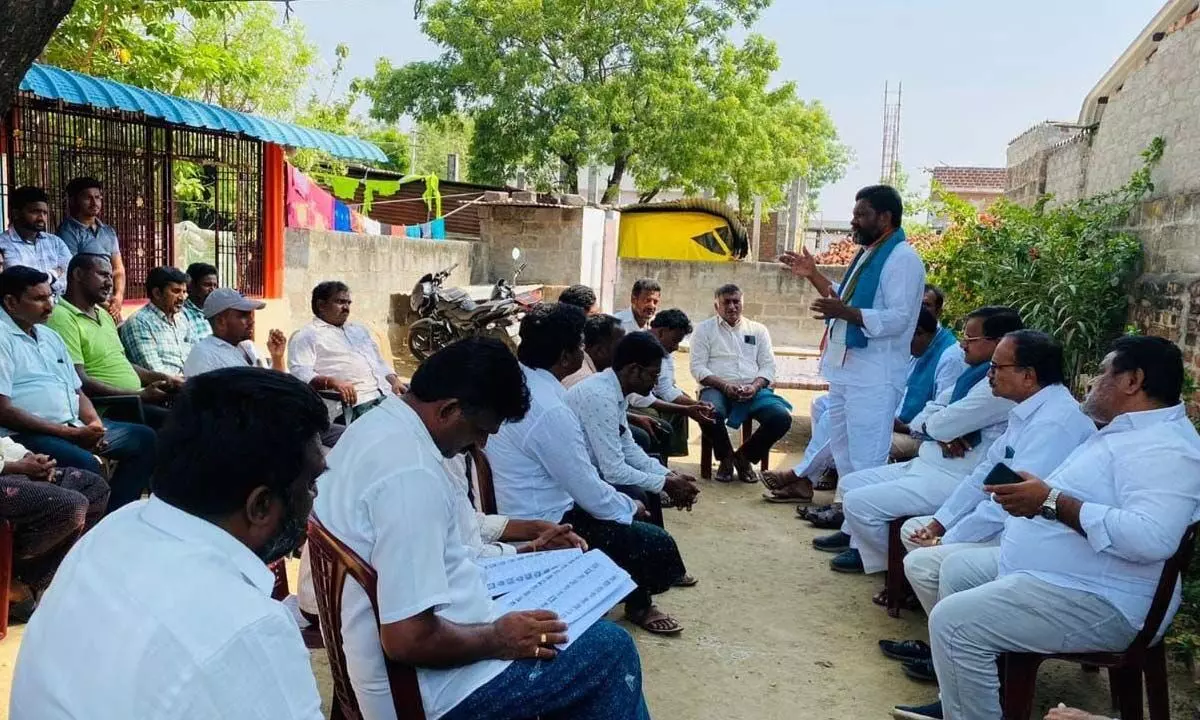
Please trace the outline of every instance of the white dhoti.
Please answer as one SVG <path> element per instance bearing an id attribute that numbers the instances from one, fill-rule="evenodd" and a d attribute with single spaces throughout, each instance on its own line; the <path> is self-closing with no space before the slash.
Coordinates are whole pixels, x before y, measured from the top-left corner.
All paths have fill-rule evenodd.
<path id="1" fill-rule="evenodd" d="M 883 465 L 887 462 L 896 410 L 900 399 L 900 391 L 889 385 L 862 387 L 831 383 L 826 414 L 829 419 L 830 449 L 840 476 Z"/>
<path id="2" fill-rule="evenodd" d="M 857 482 L 846 488 L 843 500 L 843 511 L 845 519 L 842 530 L 851 536 L 851 547 L 859 550 L 865 574 L 880 572 L 886 569 L 888 542 L 888 524 L 898 518 L 934 514 L 959 485 L 962 476 L 919 459 L 900 465 L 895 465 L 861 474 L 867 479 L 878 478 L 876 482 Z M 898 473 L 890 468 L 903 468 Z"/>
<path id="3" fill-rule="evenodd" d="M 924 547 L 909 540 L 910 535 L 926 525 L 932 520 L 932 516 L 913 517 L 903 525 L 902 540 L 908 552 L 904 560 L 904 567 L 906 576 L 927 615 L 932 612 L 934 606 L 940 598 L 940 585 L 942 565 L 947 558 L 964 551 L 982 548 L 996 548 L 999 543 L 999 538 L 986 543 L 955 543 Z"/>
<path id="4" fill-rule="evenodd" d="M 828 414 L 828 395 L 821 395 L 813 400 L 810 407 L 811 427 L 811 437 L 806 447 L 801 462 L 794 467 L 793 471 L 797 477 L 804 477 L 815 480 L 834 466 L 833 457 L 830 445 L 830 422 Z"/>

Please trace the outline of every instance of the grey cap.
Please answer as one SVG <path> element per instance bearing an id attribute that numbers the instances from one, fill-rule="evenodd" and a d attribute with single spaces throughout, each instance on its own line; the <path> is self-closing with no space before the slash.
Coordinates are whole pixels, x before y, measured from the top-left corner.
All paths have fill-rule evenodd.
<path id="1" fill-rule="evenodd" d="M 245 298 L 242 294 L 230 288 L 220 288 L 213 291 L 206 299 L 203 308 L 203 313 L 205 317 L 210 319 L 227 310 L 252 311 L 261 310 L 266 307 L 266 303 Z"/>

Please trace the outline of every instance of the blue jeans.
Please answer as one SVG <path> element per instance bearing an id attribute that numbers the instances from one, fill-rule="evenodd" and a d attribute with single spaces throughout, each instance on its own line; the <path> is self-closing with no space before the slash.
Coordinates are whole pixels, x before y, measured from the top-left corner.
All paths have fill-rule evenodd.
<path id="1" fill-rule="evenodd" d="M 148 489 L 155 462 L 156 446 L 156 433 L 145 425 L 105 420 L 107 447 L 99 455 L 117 462 L 117 467 L 110 481 L 111 494 L 107 510 L 111 512 L 130 502 L 139 499 L 143 491 Z M 92 453 L 66 440 L 54 436 L 38 434 L 20 434 L 13 438 L 32 452 L 47 455 L 56 460 L 59 466 L 78 468 L 102 475 L 102 468 Z"/>
<path id="2" fill-rule="evenodd" d="M 772 446 L 789 431 L 792 421 L 791 414 L 781 407 L 772 405 L 760 409 L 752 414 L 753 419 L 759 426 L 739 451 L 745 460 L 753 464 L 766 458 Z M 725 423 L 735 402 L 715 388 L 704 388 L 699 395 L 700 401 L 712 403 L 716 411 L 717 423 L 701 425 L 702 432 L 708 437 L 713 449 L 714 456 L 721 462 L 725 462 L 732 458 L 734 452 Z"/>
<path id="3" fill-rule="evenodd" d="M 610 622 L 601 619 L 553 660 L 518 660 L 443 716 L 443 720 L 524 720 L 535 717 L 545 720 L 649 720 L 650 716 L 643 696 L 640 659 L 633 641 L 625 630 Z"/>

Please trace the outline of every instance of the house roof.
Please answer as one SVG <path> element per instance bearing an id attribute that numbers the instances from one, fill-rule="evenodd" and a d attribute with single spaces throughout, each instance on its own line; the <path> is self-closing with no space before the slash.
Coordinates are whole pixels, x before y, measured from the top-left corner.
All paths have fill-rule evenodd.
<path id="1" fill-rule="evenodd" d="M 34 64 L 21 82 L 20 90 L 38 98 L 103 109 L 136 112 L 174 124 L 241 134 L 285 146 L 323 150 L 335 156 L 351 159 L 386 161 L 386 155 L 374 143 L 226 109 L 215 105 L 172 96 L 130 85 L 46 65 Z"/>
<path id="2" fill-rule="evenodd" d="M 968 190 L 1004 192 L 1006 187 L 1007 173 L 1007 168 L 956 166 L 941 166 L 931 169 L 932 179 L 946 189 L 962 191 Z"/>

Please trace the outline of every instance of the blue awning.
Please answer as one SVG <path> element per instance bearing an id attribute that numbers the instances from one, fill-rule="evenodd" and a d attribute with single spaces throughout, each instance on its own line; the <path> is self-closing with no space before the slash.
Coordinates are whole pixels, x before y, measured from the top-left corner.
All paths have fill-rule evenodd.
<path id="1" fill-rule="evenodd" d="M 34 64 L 24 77 L 19 89 L 40 98 L 100 108 L 137 112 L 175 124 L 242 134 L 285 146 L 322 150 L 341 158 L 385 162 L 387 158 L 379 147 L 370 142 L 234 111 L 210 104 L 176 97 L 130 85 L 45 65 Z"/>

